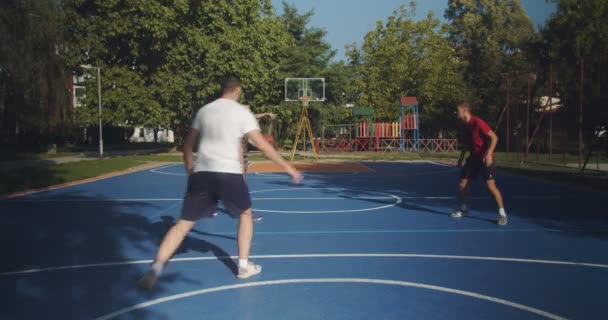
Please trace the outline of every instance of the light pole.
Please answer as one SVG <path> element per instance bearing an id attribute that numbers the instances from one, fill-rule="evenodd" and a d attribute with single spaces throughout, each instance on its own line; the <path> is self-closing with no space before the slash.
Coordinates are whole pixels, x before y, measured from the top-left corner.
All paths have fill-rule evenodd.
<path id="1" fill-rule="evenodd" d="M 98 99 L 99 121 L 99 157 L 103 159 L 103 140 L 102 119 L 102 112 L 101 91 L 101 86 L 100 67 L 95 67 L 88 65 L 81 65 L 82 68 L 87 69 L 97 69 L 98 91 Z"/>

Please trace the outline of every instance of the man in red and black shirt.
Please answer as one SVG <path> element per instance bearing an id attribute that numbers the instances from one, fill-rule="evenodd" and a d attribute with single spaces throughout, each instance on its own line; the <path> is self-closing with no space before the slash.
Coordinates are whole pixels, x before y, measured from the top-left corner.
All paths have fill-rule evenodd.
<path id="1" fill-rule="evenodd" d="M 482 173 L 489 190 L 495 199 L 499 210 L 498 225 L 507 225 L 507 219 L 502 196 L 495 182 L 494 151 L 498 141 L 498 138 L 485 121 L 473 115 L 471 111 L 471 107 L 469 103 L 460 103 L 457 108 L 458 118 L 464 122 L 463 137 L 465 147 L 462 152 L 457 166 L 462 167 L 465 154 L 469 151 L 469 157 L 466 159 L 459 182 L 460 198 L 461 204 L 459 209 L 450 216 L 454 218 L 460 218 L 468 213 L 467 198 L 467 188 L 470 180 L 474 180 Z"/>

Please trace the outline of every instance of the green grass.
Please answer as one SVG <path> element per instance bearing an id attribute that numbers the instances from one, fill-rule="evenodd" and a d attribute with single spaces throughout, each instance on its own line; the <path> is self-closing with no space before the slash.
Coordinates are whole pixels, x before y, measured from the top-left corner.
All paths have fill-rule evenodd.
<path id="1" fill-rule="evenodd" d="M 124 170 L 146 163 L 134 157 L 119 157 L 117 158 L 98 160 L 90 160 L 40 167 L 36 167 L 10 171 L 0 171 L 0 194 L 3 195 L 35 188 L 40 188 L 63 183 L 94 177 L 116 171 Z"/>
<path id="2" fill-rule="evenodd" d="M 71 146 L 59 147 L 56 153 L 38 152 L 21 152 L 9 150 L 4 150 L 0 155 L 0 161 L 15 161 L 24 160 L 47 159 L 62 157 L 77 156 L 83 153 L 95 153 L 99 150 L 97 145 L 81 146 Z M 116 151 L 137 150 L 165 149 L 167 151 L 174 149 L 174 144 L 164 143 L 143 143 L 108 144 L 103 147 L 106 152 Z"/>
<path id="3" fill-rule="evenodd" d="M 183 162 L 183 157 L 181 153 L 163 153 L 159 154 L 144 155 L 136 156 L 129 157 L 137 160 L 142 161 L 153 162 L 151 161 L 160 162 Z"/>
<path id="4" fill-rule="evenodd" d="M 608 174 L 599 172 L 595 172 L 580 174 L 578 169 L 556 166 L 549 166 L 545 164 L 541 164 L 527 163 L 523 165 L 519 163 L 509 162 L 498 162 L 497 167 L 510 173 L 561 183 L 574 185 L 588 189 L 595 190 L 608 190 Z"/>
<path id="5" fill-rule="evenodd" d="M 45 159 L 49 159 L 63 157 L 76 156 L 80 153 L 74 152 L 58 152 L 53 154 L 51 153 L 22 153 L 2 152 L 0 155 L 0 161 L 13 161 L 26 160 Z"/>
<path id="6" fill-rule="evenodd" d="M 104 151 L 113 151 L 134 150 L 157 149 L 164 149 L 169 150 L 174 149 L 175 145 L 171 143 L 165 143 L 143 142 L 136 142 L 132 143 L 110 144 L 104 144 Z M 77 151 L 81 152 L 88 151 L 96 152 L 98 149 L 98 145 L 91 145 L 87 146 L 71 146 L 64 149 L 67 151 Z"/>

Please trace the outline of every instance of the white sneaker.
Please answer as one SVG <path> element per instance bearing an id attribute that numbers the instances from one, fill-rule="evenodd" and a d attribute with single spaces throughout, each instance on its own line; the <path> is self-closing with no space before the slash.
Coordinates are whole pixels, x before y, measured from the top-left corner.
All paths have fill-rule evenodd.
<path id="1" fill-rule="evenodd" d="M 498 221 L 497 219 L 497 224 L 501 226 L 506 226 L 508 222 L 507 219 L 507 217 L 499 214 Z"/>
<path id="2" fill-rule="evenodd" d="M 259 274 L 262 272 L 262 267 L 251 262 L 250 261 L 247 267 L 239 267 L 238 274 L 237 278 L 242 279 L 246 279 Z"/>
<path id="3" fill-rule="evenodd" d="M 450 215 L 451 218 L 455 218 L 458 219 L 463 217 L 464 216 L 468 215 L 468 211 L 463 210 L 459 210 L 451 214 Z"/>

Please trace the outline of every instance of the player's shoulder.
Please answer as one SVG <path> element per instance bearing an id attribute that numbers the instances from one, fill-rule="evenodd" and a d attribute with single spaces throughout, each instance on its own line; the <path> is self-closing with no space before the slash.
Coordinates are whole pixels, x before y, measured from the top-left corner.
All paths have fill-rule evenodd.
<path id="1" fill-rule="evenodd" d="M 198 113 L 209 112 L 214 112 L 216 108 L 217 109 L 232 105 L 233 101 L 226 99 L 217 99 L 215 100 L 210 102 L 204 105 L 199 109 Z"/>
<path id="2" fill-rule="evenodd" d="M 473 123 L 478 124 L 487 124 L 487 122 L 481 118 L 477 116 L 472 116 L 471 119 Z"/>

